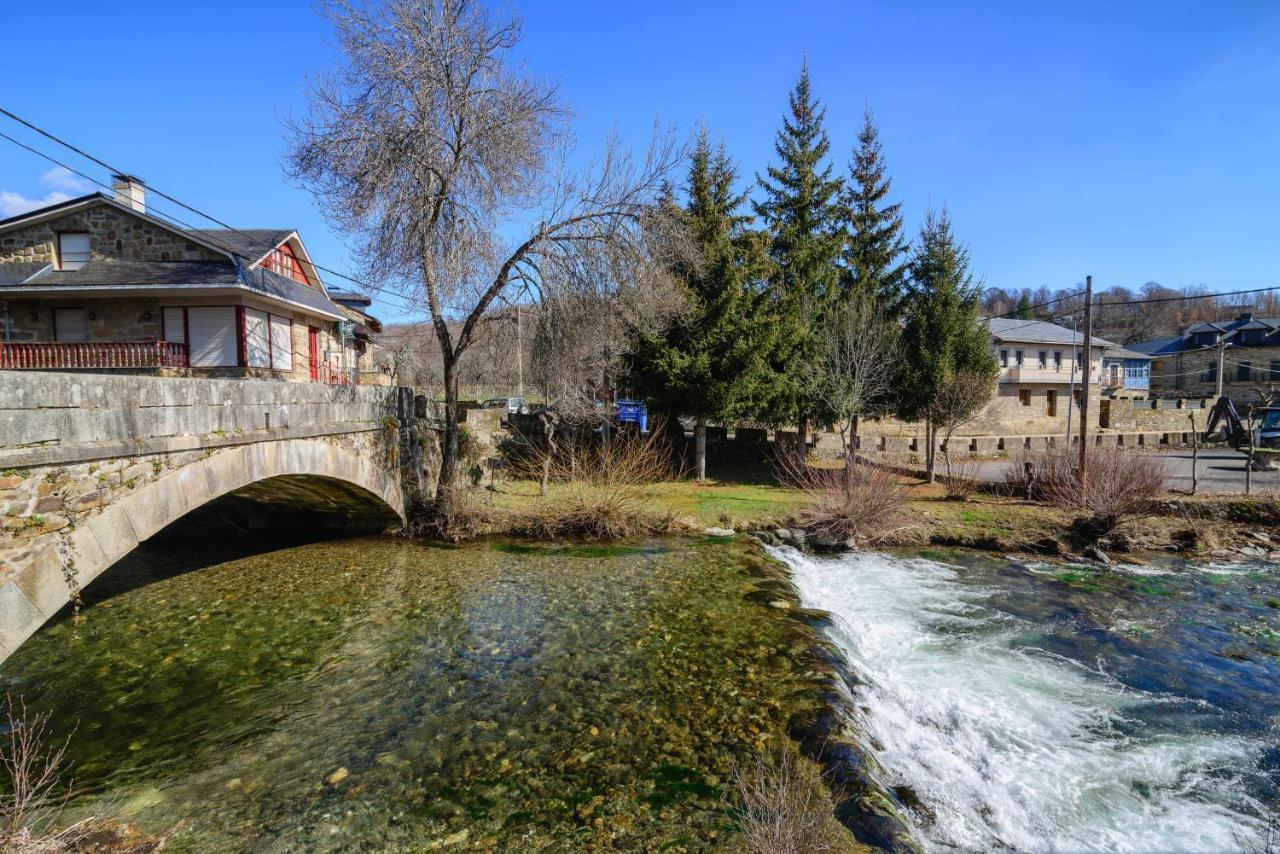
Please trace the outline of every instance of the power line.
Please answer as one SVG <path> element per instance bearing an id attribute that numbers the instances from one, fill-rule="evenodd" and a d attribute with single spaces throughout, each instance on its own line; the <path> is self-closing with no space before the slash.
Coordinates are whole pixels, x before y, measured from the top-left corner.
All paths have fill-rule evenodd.
<path id="1" fill-rule="evenodd" d="M 96 157 L 40 127 L 1 107 L 0 113 L 45 137 L 117 175 L 130 174 Z M 170 195 L 148 184 L 144 184 L 149 191 L 193 213 L 250 240 L 249 235 L 233 226 Z M 107 185 L 58 161 L 50 156 L 7 135 L 0 133 L 7 140 L 99 186 L 114 189 Z M 372 291 L 404 299 L 403 295 L 398 294 L 312 262 L 313 267 Z M 169 219 L 182 225 L 186 228 L 195 230 L 194 226 L 184 223 L 176 217 L 168 215 Z M 258 259 L 247 259 L 252 263 Z M 237 253 L 233 253 L 240 257 L 246 257 Z"/>

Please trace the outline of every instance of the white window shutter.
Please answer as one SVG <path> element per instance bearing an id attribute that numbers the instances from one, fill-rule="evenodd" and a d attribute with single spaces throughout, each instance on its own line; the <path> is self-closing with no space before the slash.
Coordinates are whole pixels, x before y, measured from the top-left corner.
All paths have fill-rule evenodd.
<path id="1" fill-rule="evenodd" d="M 272 369 L 287 371 L 292 371 L 292 343 L 291 324 L 288 318 L 270 315 L 270 324 Z"/>
<path id="2" fill-rule="evenodd" d="M 164 307 L 163 312 L 163 324 L 164 340 L 171 343 L 186 343 L 184 309 L 180 307 Z"/>
<path id="3" fill-rule="evenodd" d="M 60 341 L 79 342 L 88 341 L 86 309 L 75 308 L 77 309 L 54 309 L 55 340 Z"/>
<path id="4" fill-rule="evenodd" d="M 266 313 L 256 310 L 245 308 L 244 313 L 247 356 L 247 364 L 251 367 L 270 367 L 270 344 Z"/>
<path id="5" fill-rule="evenodd" d="M 190 336 L 190 364 L 194 367 L 238 366 L 236 315 L 235 307 L 190 307 L 188 311 L 188 325 Z"/>

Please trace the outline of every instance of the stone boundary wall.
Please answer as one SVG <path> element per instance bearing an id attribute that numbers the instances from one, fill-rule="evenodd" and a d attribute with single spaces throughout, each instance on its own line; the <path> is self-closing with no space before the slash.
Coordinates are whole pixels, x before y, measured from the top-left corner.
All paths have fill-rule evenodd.
<path id="1" fill-rule="evenodd" d="M 223 444 L 349 432 L 362 426 L 373 430 L 398 416 L 404 391 L 393 387 L 343 386 L 263 380 L 162 377 L 152 376 L 0 371 L 0 468 L 26 466 L 121 455 L 128 448 L 134 453 L 166 451 Z"/>

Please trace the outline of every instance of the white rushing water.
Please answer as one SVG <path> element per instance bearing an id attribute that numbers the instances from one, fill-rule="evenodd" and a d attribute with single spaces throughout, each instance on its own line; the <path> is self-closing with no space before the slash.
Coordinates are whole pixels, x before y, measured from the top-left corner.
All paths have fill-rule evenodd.
<path id="1" fill-rule="evenodd" d="M 806 605 L 831 612 L 836 625 L 835 638 L 867 684 L 859 690 L 858 703 L 867 710 L 866 725 L 889 785 L 909 785 L 935 817 L 918 823 L 919 834 L 931 850 L 1108 851 L 1262 851 L 1263 827 L 1238 775 L 1255 766 L 1262 744 L 1249 739 L 1168 726 L 1153 731 L 1128 715 L 1129 710 L 1175 700 L 1132 691 L 1103 672 L 1026 644 L 1028 625 L 990 606 L 996 589 L 957 581 L 956 570 L 936 562 L 869 553 L 818 560 L 786 548 L 773 552 L 789 564 Z"/>

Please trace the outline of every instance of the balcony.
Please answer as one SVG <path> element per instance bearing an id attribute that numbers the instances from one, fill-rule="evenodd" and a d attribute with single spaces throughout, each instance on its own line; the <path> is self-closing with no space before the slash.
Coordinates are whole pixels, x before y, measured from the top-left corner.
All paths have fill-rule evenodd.
<path id="1" fill-rule="evenodd" d="M 42 342 L 0 342 L 0 370 L 47 369 L 91 369 L 96 370 L 166 368 L 184 368 L 188 366 L 188 352 L 185 344 L 161 341 L 125 342 L 85 342 L 46 341 Z"/>
<path id="2" fill-rule="evenodd" d="M 1055 383 L 1066 384 L 1071 382 L 1072 372 L 1069 361 L 1056 370 L 1052 364 L 1042 368 L 1037 366 L 1024 365 L 1004 368 L 1000 377 L 1000 382 L 1019 383 Z M 1076 375 L 1076 383 L 1081 381 L 1081 372 L 1077 368 Z"/>

